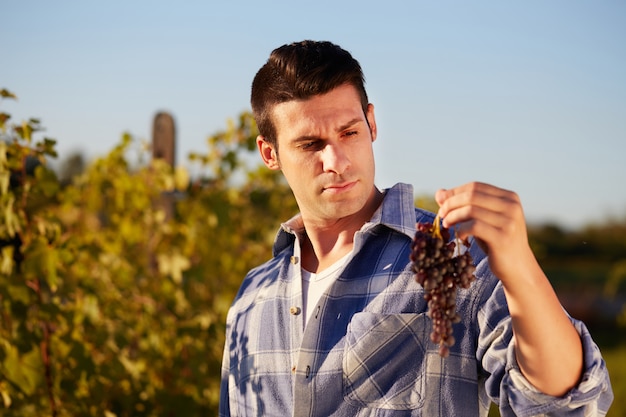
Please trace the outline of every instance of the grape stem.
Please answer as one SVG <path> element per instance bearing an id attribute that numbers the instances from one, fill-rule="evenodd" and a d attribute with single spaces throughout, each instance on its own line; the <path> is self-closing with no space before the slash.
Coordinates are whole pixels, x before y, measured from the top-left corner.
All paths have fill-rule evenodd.
<path id="1" fill-rule="evenodd" d="M 433 229 L 432 234 L 436 237 L 440 239 L 443 239 L 441 232 L 440 223 L 441 223 L 440 218 L 441 217 L 437 214 L 434 220 L 433 225 Z"/>

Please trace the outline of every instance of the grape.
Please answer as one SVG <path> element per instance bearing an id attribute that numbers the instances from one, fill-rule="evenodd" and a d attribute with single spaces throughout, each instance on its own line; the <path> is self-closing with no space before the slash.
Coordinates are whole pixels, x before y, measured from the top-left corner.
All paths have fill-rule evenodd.
<path id="1" fill-rule="evenodd" d="M 428 308 L 427 314 L 432 323 L 430 338 L 432 342 L 439 345 L 439 356 L 446 358 L 449 354 L 449 348 L 455 344 L 452 327 L 453 324 L 460 322 L 461 318 L 456 309 L 456 300 L 458 288 L 468 289 L 475 278 L 474 274 L 475 268 L 472 258 L 468 251 L 455 255 L 456 248 L 461 244 L 467 246 L 466 242 L 455 240 L 450 241 L 450 231 L 440 224 L 438 216 L 433 223 L 417 223 L 415 235 L 412 242 L 410 258 L 416 281 L 424 288 L 424 298 L 427 302 Z"/>

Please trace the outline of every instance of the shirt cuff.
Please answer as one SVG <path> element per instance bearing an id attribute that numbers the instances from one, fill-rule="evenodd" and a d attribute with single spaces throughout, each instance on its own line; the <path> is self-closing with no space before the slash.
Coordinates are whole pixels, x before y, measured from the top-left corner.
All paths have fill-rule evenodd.
<path id="1" fill-rule="evenodd" d="M 594 342 L 587 328 L 583 322 L 571 318 L 574 326 L 580 335 L 583 347 L 584 365 L 584 371 L 579 384 L 561 397 L 555 397 L 542 393 L 531 384 L 521 372 L 517 363 L 513 346 L 508 349 L 509 363 L 516 364 L 509 371 L 503 382 L 511 387 L 508 391 L 510 396 L 510 403 L 515 414 L 519 416 L 530 416 L 551 413 L 555 415 L 567 415 L 575 410 L 580 411 L 581 407 L 586 408 L 585 413 L 575 415 L 605 415 L 612 401 L 613 396 L 607 369 L 599 348 Z"/>

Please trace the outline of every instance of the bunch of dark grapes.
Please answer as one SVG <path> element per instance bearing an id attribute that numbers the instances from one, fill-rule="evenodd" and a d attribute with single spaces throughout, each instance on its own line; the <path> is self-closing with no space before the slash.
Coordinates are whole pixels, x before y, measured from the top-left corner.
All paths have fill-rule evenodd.
<path id="1" fill-rule="evenodd" d="M 412 250 L 410 256 L 416 280 L 424 289 L 424 298 L 428 304 L 428 315 L 432 321 L 431 342 L 439 344 L 439 355 L 445 358 L 449 355 L 449 347 L 453 346 L 455 342 L 451 325 L 460 321 L 460 317 L 456 310 L 456 304 L 457 288 L 468 289 L 475 278 L 474 273 L 475 269 L 469 250 L 457 255 L 456 246 L 468 244 L 457 240 L 450 241 L 450 232 L 438 222 L 440 218 L 436 218 L 434 223 L 418 223 L 416 232 L 412 244 Z"/>

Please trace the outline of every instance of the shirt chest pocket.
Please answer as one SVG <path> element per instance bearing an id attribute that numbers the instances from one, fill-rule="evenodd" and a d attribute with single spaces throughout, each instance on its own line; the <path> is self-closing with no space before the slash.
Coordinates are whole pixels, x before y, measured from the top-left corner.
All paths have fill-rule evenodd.
<path id="1" fill-rule="evenodd" d="M 343 393 L 345 400 L 359 407 L 399 410 L 408 410 L 420 408 L 423 402 L 423 385 L 425 380 L 426 358 L 425 352 L 429 337 L 430 321 L 425 314 L 398 314 L 388 315 L 363 312 L 355 314 L 348 326 L 343 358 Z"/>

